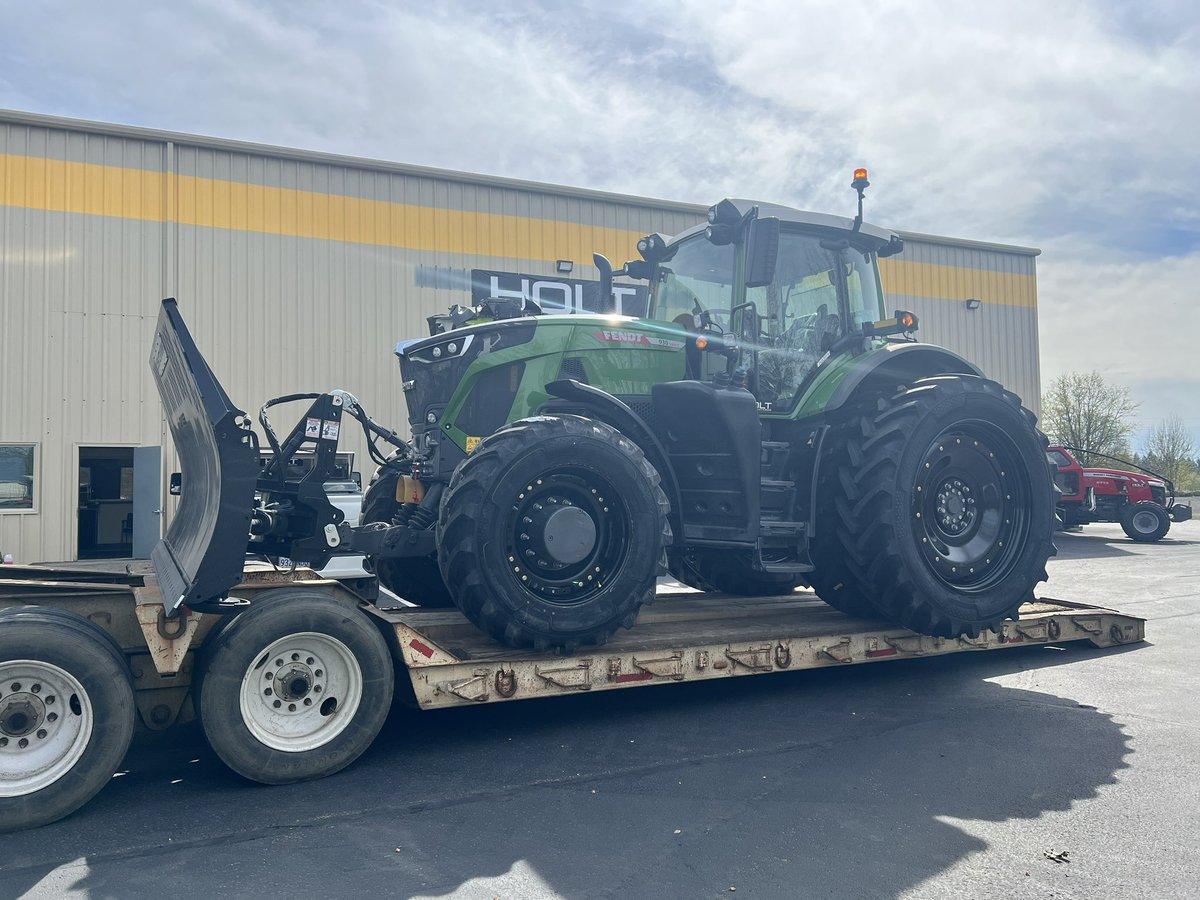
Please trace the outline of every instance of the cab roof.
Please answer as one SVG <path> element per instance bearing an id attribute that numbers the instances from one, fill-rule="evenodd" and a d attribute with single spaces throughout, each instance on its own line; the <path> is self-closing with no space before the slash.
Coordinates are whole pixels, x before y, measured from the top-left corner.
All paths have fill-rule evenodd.
<path id="1" fill-rule="evenodd" d="M 854 222 L 852 218 L 797 209 L 767 202 L 738 198 L 728 198 L 726 202 L 731 203 L 743 217 L 754 207 L 758 207 L 759 218 L 775 217 L 782 223 L 791 224 L 849 232 L 853 230 Z M 870 243 L 889 244 L 893 238 L 900 238 L 896 232 L 863 222 L 857 233 L 867 238 Z M 704 231 L 707 222 L 681 232 L 672 238 L 672 242 Z"/>

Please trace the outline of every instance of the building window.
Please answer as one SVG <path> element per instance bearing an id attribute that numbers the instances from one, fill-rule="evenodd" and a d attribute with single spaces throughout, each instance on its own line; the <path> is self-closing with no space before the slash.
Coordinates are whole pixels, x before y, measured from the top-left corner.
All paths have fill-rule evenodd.
<path id="1" fill-rule="evenodd" d="M 17 512 L 35 512 L 36 444 L 0 444 L 0 513 Z"/>

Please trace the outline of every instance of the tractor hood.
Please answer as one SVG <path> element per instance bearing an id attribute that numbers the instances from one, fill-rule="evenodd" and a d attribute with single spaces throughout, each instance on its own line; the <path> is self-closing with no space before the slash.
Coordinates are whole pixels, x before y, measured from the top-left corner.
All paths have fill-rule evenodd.
<path id="1" fill-rule="evenodd" d="M 1116 481 L 1127 481 L 1137 484 L 1142 484 L 1160 486 L 1165 488 L 1165 481 L 1155 477 L 1113 469 L 1095 468 L 1083 468 L 1083 475 L 1085 479 L 1107 478 Z"/>

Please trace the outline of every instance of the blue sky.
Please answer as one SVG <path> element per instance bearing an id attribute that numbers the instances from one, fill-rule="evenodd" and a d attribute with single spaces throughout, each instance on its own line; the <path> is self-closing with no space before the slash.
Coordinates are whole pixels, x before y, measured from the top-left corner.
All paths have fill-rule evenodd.
<path id="1" fill-rule="evenodd" d="M 703 203 L 725 195 L 753 196 L 824 211 L 849 211 L 848 171 L 860 163 L 871 168 L 870 219 L 896 228 L 1038 246 L 1043 381 L 1069 370 L 1097 370 L 1133 391 L 1143 429 L 1174 413 L 1200 438 L 1200 38 L 1194 4 L 1182 2 L 799 2 L 548 2 L 402 4 L 180 0 L 167 4 L 0 1 L 0 107 L 178 130 Z"/>

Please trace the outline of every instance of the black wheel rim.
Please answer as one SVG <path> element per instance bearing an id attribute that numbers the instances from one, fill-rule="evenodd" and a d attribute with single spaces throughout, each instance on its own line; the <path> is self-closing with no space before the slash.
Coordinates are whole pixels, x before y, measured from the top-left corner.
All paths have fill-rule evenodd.
<path id="1" fill-rule="evenodd" d="M 1000 429 L 986 422 L 960 422 L 938 435 L 923 454 L 912 503 L 914 535 L 924 562 L 937 580 L 962 592 L 985 591 L 1004 579 L 1012 570 L 1029 533 L 1029 504 L 1031 488 L 1028 473 L 1012 440 Z"/>
<path id="2" fill-rule="evenodd" d="M 523 590 L 552 603 L 568 605 L 586 601 L 600 591 L 609 580 L 619 574 L 628 554 L 631 516 L 627 505 L 604 475 L 588 469 L 567 467 L 553 469 L 528 482 L 516 497 L 506 521 L 507 558 L 510 578 Z"/>

